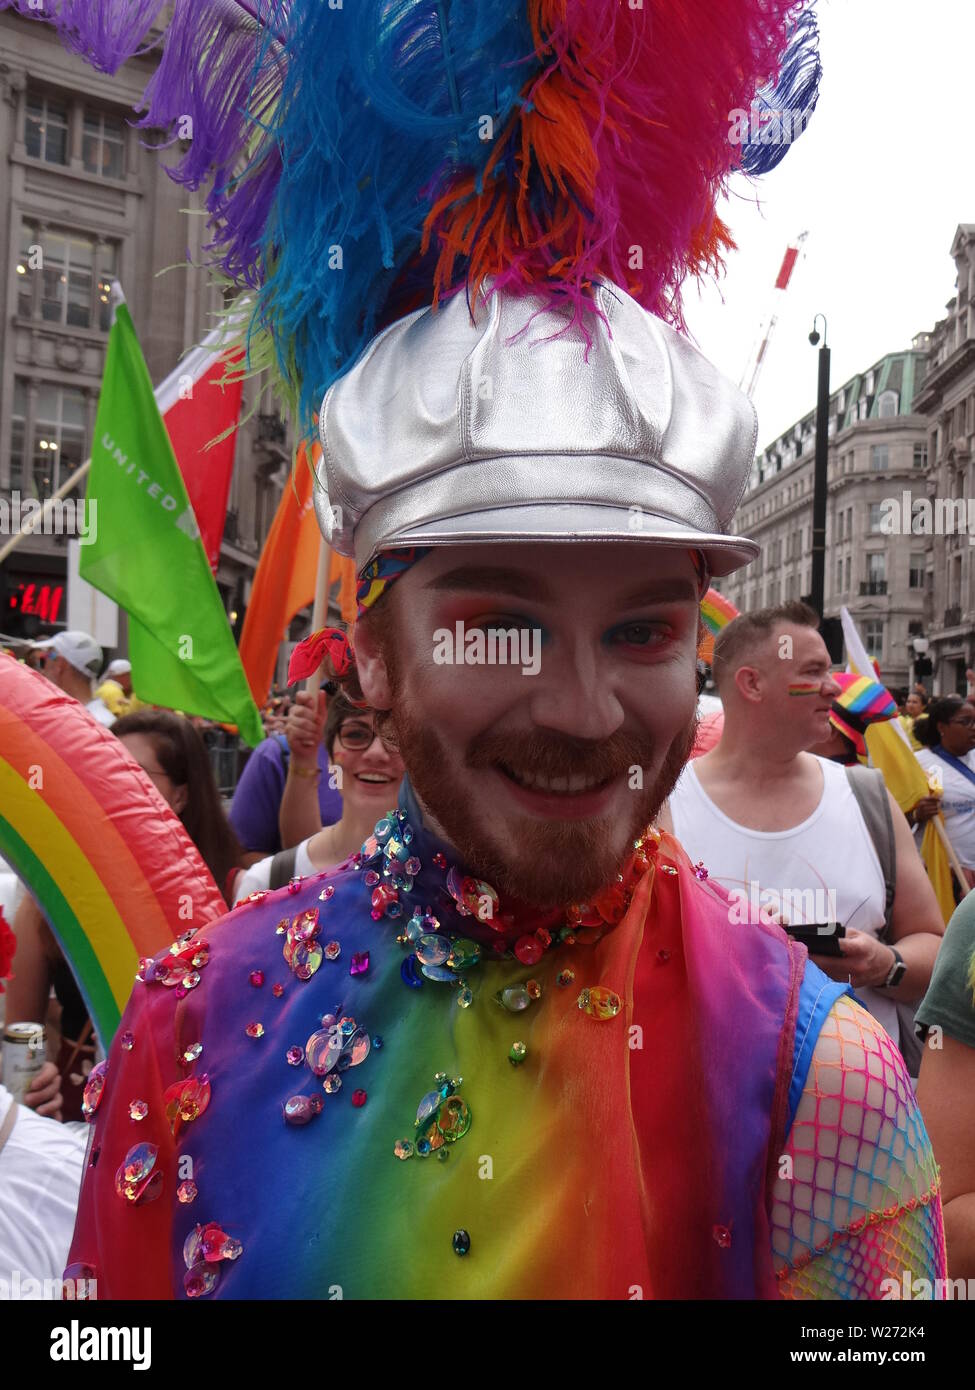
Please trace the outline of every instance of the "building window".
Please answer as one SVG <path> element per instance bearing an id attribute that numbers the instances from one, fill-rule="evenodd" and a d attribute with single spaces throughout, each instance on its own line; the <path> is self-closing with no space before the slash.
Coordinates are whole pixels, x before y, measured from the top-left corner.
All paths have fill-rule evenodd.
<path id="1" fill-rule="evenodd" d="M 923 443 L 915 443 L 913 447 L 913 468 L 924 468 L 927 464 L 927 446 Z"/>
<path id="2" fill-rule="evenodd" d="M 869 504 L 869 534 L 882 534 L 882 503 L 878 502 L 874 502 Z"/>
<path id="3" fill-rule="evenodd" d="M 871 468 L 874 471 L 880 471 L 888 469 L 888 446 L 885 444 L 872 445 L 870 450 Z"/>
<path id="4" fill-rule="evenodd" d="M 38 319 L 48 323 L 108 331 L 111 323 L 110 284 L 117 271 L 117 248 L 109 243 L 97 243 L 91 238 L 46 229 L 42 231 L 25 223 L 22 229 L 20 255 L 17 263 L 18 313 L 23 317 Z"/>
<path id="5" fill-rule="evenodd" d="M 82 152 L 83 166 L 87 172 L 108 178 L 121 179 L 125 177 L 125 143 L 126 129 L 124 123 L 120 118 L 86 107 L 84 111 Z"/>
<path id="6" fill-rule="evenodd" d="M 838 595 L 844 592 L 842 583 L 843 571 L 843 561 L 838 559 L 836 563 L 836 591 Z"/>
<path id="7" fill-rule="evenodd" d="M 884 621 L 880 618 L 868 618 L 863 623 L 863 637 L 868 655 L 882 664 L 884 657 L 883 651 L 884 629 Z"/>
<path id="8" fill-rule="evenodd" d="M 867 558 L 867 568 L 868 578 L 872 580 L 885 580 L 886 558 L 885 552 L 881 551 L 869 552 Z"/>
<path id="9" fill-rule="evenodd" d="M 898 394 L 894 391 L 885 391 L 879 396 L 878 409 L 878 416 L 882 418 L 896 417 L 898 410 Z"/>
<path id="10" fill-rule="evenodd" d="M 850 592 L 851 582 L 851 557 L 847 556 L 845 563 L 845 582 L 843 592 L 848 593 Z"/>
<path id="11" fill-rule="evenodd" d="M 63 166 L 68 164 L 68 107 L 65 103 L 34 92 L 27 95 L 24 138 L 27 155 L 47 162 Z"/>
<path id="12" fill-rule="evenodd" d="M 41 382 L 37 387 L 32 438 L 27 438 L 27 386 L 19 377 L 15 381 L 11 433 L 11 486 L 26 495 L 43 499 L 51 496 L 84 461 L 86 440 L 86 402 L 82 391 Z"/>
<path id="13" fill-rule="evenodd" d="M 925 573 L 925 556 L 923 552 L 912 552 L 910 556 L 909 579 L 909 588 L 913 590 L 923 589 Z"/>

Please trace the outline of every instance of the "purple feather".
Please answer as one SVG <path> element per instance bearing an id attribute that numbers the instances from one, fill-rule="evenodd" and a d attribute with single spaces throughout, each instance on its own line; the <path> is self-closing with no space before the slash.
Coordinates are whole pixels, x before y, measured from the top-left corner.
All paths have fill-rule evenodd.
<path id="1" fill-rule="evenodd" d="M 13 9 L 23 17 L 53 23 L 65 47 L 83 57 L 98 69 L 113 74 L 132 56 L 143 50 L 143 45 L 160 13 L 165 8 L 166 0 L 39 0 L 4 0 L 0 0 L 0 11 Z"/>

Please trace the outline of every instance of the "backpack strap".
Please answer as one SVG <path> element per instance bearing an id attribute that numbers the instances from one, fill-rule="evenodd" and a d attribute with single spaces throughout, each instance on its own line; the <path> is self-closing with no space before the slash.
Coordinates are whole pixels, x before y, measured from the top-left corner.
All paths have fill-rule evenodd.
<path id="1" fill-rule="evenodd" d="M 886 940 L 890 933 L 896 885 L 896 855 L 893 823 L 886 786 L 881 770 L 858 765 L 845 767 L 848 783 L 858 805 L 879 860 L 885 883 L 884 929 L 881 939 Z"/>
<path id="2" fill-rule="evenodd" d="M 269 876 L 269 891 L 274 891 L 287 885 L 295 874 L 297 851 L 297 846 L 280 851 L 274 855 L 271 861 Z"/>

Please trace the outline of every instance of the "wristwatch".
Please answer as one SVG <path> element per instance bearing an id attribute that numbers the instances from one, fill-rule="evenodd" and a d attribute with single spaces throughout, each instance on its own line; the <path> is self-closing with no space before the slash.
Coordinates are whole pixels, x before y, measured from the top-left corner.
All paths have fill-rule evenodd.
<path id="1" fill-rule="evenodd" d="M 880 988 L 893 988 L 901 983 L 907 970 L 907 966 L 903 958 L 894 946 L 888 946 L 895 958 L 889 973 Z"/>

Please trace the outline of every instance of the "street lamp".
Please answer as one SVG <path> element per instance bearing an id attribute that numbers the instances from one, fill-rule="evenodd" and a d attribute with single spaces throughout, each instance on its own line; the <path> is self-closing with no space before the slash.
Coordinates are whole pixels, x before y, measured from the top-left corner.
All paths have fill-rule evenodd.
<path id="1" fill-rule="evenodd" d="M 817 324 L 822 319 L 822 345 L 819 349 L 815 452 L 812 535 L 811 605 L 822 619 L 824 615 L 827 485 L 829 384 L 830 380 L 830 351 L 826 343 L 827 323 L 824 315 L 816 313 L 808 341 L 815 347 L 821 342 Z"/>
<path id="2" fill-rule="evenodd" d="M 924 676 L 932 674 L 932 662 L 926 657 L 930 644 L 927 638 L 916 634 L 911 640 L 910 645 L 913 652 L 913 663 L 914 678 L 916 683 Z"/>

